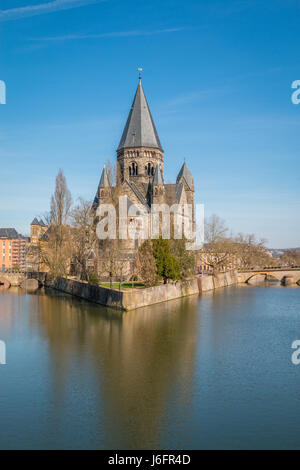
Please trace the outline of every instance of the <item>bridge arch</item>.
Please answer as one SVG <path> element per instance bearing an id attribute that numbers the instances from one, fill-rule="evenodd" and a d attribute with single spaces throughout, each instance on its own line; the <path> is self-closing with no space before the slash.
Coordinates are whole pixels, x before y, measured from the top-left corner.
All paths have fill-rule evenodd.
<path id="1" fill-rule="evenodd" d="M 282 278 L 279 278 L 278 276 L 271 272 L 254 272 L 256 273 L 251 273 L 251 275 L 244 281 L 247 283 L 254 277 L 258 275 L 262 275 L 266 277 L 266 276 L 270 276 L 276 279 L 277 281 L 282 282 Z"/>
<path id="2" fill-rule="evenodd" d="M 0 277 L 0 290 L 3 289 L 9 289 L 11 287 L 11 283 L 5 278 L 1 276 Z"/>

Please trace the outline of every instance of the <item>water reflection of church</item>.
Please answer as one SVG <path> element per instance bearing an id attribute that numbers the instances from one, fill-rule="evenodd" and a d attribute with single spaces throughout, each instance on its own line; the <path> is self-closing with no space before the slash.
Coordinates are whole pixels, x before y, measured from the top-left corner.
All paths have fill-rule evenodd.
<path id="1" fill-rule="evenodd" d="M 163 429 L 163 422 L 170 410 L 174 401 L 179 400 L 178 419 L 184 419 L 184 408 L 189 405 L 195 358 L 197 330 L 197 298 L 193 296 L 119 315 L 97 305 L 82 303 L 67 296 L 59 296 L 32 296 L 32 321 L 41 331 L 49 346 L 49 357 L 53 374 L 53 392 L 55 399 L 55 407 L 62 409 L 68 399 L 67 390 L 80 389 L 80 383 L 73 383 L 72 369 L 82 370 L 82 377 L 89 371 L 92 377 L 94 401 L 96 408 L 89 411 L 98 416 L 99 421 L 95 431 L 99 433 L 102 443 L 95 444 L 104 448 L 115 448 L 118 442 L 118 448 L 159 448 L 160 433 Z M 38 302 L 39 315 L 35 314 Z M 82 402 L 88 399 L 83 393 Z M 107 432 L 102 435 L 103 426 Z"/>

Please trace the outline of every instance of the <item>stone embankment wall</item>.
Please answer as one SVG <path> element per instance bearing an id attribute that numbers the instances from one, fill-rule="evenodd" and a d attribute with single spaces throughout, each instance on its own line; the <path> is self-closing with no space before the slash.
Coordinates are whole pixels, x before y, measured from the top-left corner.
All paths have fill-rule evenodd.
<path id="1" fill-rule="evenodd" d="M 30 277 L 36 278 L 44 285 L 75 296 L 90 301 L 106 306 L 126 311 L 190 295 L 199 294 L 198 283 L 196 278 L 182 282 L 172 283 L 144 289 L 130 289 L 120 291 L 86 283 L 64 278 L 59 278 L 53 281 L 46 274 L 40 273 L 32 273 Z"/>
<path id="2" fill-rule="evenodd" d="M 39 273 L 32 273 L 30 277 L 38 279 L 44 285 L 83 299 L 97 303 L 105 306 L 127 311 L 191 295 L 198 295 L 201 293 L 219 288 L 237 284 L 237 277 L 236 273 L 230 272 L 220 274 L 216 276 L 207 276 L 194 278 L 184 281 L 171 283 L 143 289 L 130 289 L 120 291 L 86 283 L 64 278 L 60 278 L 53 281 L 47 274 Z"/>
<path id="3" fill-rule="evenodd" d="M 201 293 L 213 290 L 224 287 L 232 286 L 238 284 L 238 274 L 234 271 L 229 271 L 231 272 L 221 273 L 214 276 L 213 275 L 200 277 L 198 281 L 199 287 L 199 292 Z"/>

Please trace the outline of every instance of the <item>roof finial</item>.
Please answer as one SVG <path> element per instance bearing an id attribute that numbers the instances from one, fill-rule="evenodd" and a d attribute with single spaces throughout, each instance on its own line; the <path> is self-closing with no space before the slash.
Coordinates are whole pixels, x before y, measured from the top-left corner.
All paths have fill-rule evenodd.
<path id="1" fill-rule="evenodd" d="M 139 74 L 139 80 L 140 82 L 142 77 L 141 72 L 144 70 L 142 68 L 138 68 Z"/>

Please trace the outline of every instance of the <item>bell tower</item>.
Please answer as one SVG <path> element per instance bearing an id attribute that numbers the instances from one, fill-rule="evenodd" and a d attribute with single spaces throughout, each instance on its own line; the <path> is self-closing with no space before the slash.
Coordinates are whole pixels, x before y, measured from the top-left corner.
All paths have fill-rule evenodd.
<path id="1" fill-rule="evenodd" d="M 126 179 L 135 183 L 152 183 L 156 167 L 158 165 L 163 175 L 163 161 L 164 153 L 158 135 L 144 92 L 140 75 L 138 86 L 120 142 L 117 151 L 117 184 L 123 183 Z"/>

